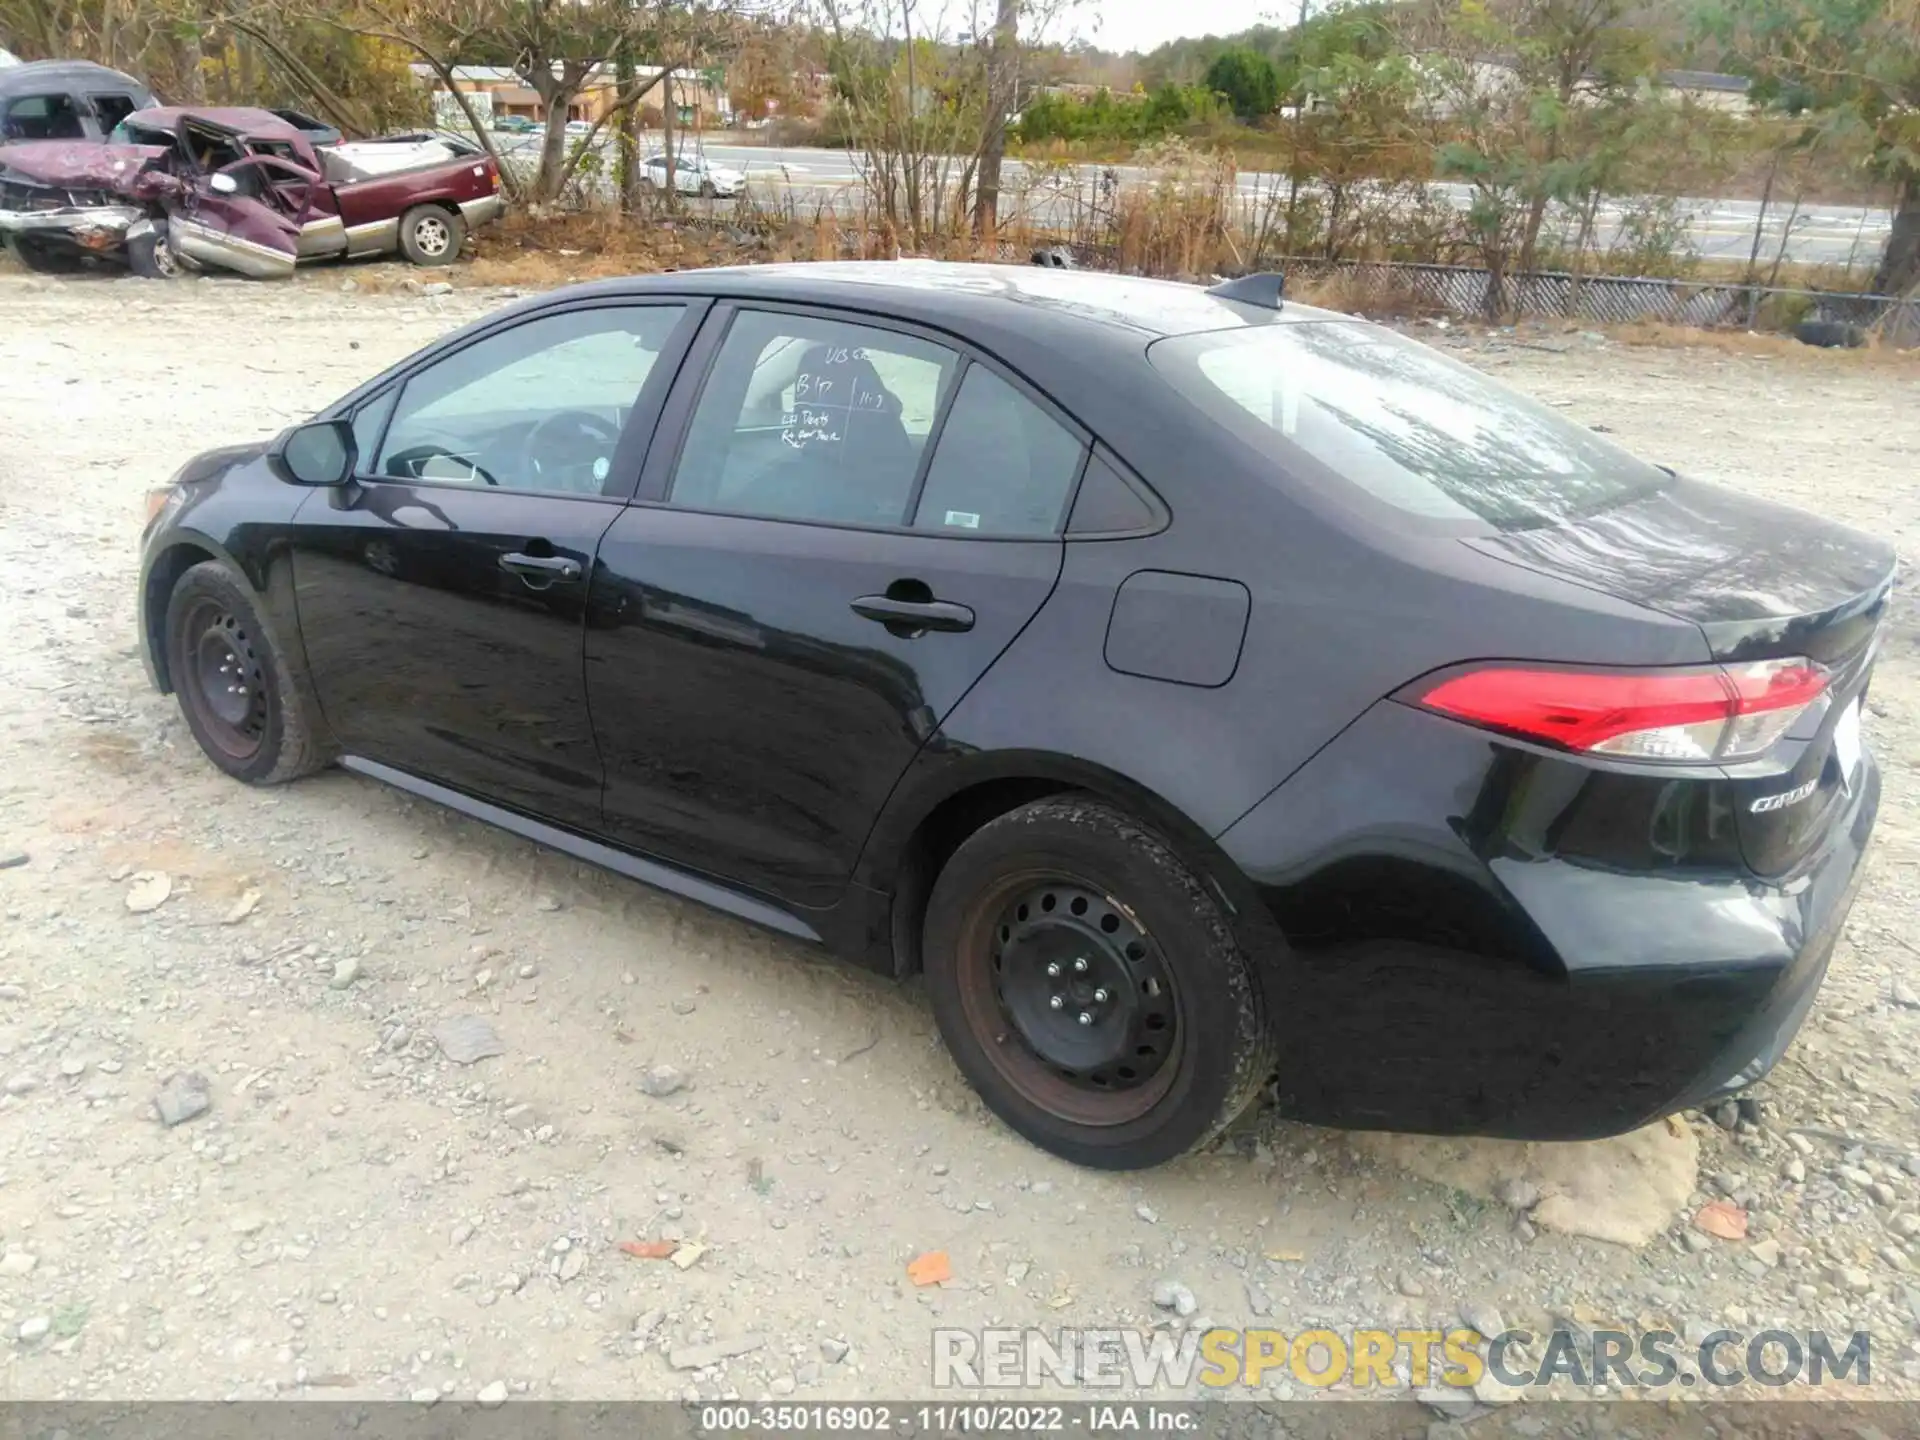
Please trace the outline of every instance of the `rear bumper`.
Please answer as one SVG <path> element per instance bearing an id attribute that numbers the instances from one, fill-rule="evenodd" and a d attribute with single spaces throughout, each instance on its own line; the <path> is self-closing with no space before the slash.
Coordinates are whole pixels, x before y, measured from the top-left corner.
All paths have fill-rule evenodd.
<path id="1" fill-rule="evenodd" d="M 1488 736 L 1386 703 L 1373 710 L 1219 839 L 1293 946 L 1267 946 L 1262 972 L 1281 1033 L 1280 1097 L 1293 1117 L 1340 1127 L 1580 1140 L 1618 1133 L 1752 1084 L 1778 1061 L 1810 1011 L 1856 888 L 1879 802 L 1880 774 L 1869 755 L 1821 850 L 1788 878 L 1764 882 L 1719 855 L 1712 781 L 1659 782 L 1647 807 L 1585 766 L 1521 750 Z M 1623 862 L 1652 839 L 1661 863 Z"/>
<path id="2" fill-rule="evenodd" d="M 505 201 L 501 194 L 496 194 L 459 203 L 458 209 L 469 231 L 497 220 L 505 213 Z"/>

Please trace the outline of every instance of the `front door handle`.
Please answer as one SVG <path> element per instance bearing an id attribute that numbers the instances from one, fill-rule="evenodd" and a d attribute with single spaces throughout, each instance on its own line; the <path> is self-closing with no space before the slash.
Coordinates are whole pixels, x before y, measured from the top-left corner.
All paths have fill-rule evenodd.
<path id="1" fill-rule="evenodd" d="M 559 580 L 571 581 L 579 578 L 582 572 L 581 565 L 575 559 L 559 556 L 544 556 L 515 552 L 500 555 L 499 566 L 526 579 L 544 579 L 550 583 Z"/>
<path id="2" fill-rule="evenodd" d="M 850 603 L 852 610 L 864 618 L 893 627 L 916 631 L 966 632 L 971 630 L 975 622 L 975 612 L 967 606 L 938 600 L 916 601 L 897 599 L 882 595 L 861 596 Z"/>

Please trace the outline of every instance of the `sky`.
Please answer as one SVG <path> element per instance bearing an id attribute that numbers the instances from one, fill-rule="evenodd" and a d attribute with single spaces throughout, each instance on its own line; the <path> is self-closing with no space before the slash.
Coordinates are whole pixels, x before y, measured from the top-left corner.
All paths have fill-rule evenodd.
<path id="1" fill-rule="evenodd" d="M 1298 17 L 1298 0 L 1084 0 L 1063 22 L 1057 23 L 1049 37 L 1067 39 L 1078 35 L 1109 51 L 1148 50 L 1177 37 L 1235 33 L 1261 22 L 1289 24 Z"/>

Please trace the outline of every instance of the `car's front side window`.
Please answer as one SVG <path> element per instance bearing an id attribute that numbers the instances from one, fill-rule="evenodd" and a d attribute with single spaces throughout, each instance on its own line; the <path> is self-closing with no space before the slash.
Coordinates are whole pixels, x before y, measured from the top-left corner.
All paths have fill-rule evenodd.
<path id="1" fill-rule="evenodd" d="M 548 315 L 496 332 L 426 367 L 406 380 L 376 460 L 364 469 L 372 477 L 495 486 L 506 489 L 598 495 L 622 490 L 626 478 L 612 474 L 612 461 L 632 407 L 685 311 L 680 305 L 597 307 Z"/>
<path id="2" fill-rule="evenodd" d="M 90 97 L 96 118 L 102 129 L 110 132 L 116 129 L 128 116 L 140 108 L 132 96 L 118 93 L 105 93 Z"/>
<path id="3" fill-rule="evenodd" d="M 668 496 L 672 504 L 740 514 L 847 524 L 896 526 L 904 523 L 933 426 L 961 360 L 953 351 L 910 335 L 836 320 L 780 313 L 744 311 L 734 321 L 702 393 Z"/>

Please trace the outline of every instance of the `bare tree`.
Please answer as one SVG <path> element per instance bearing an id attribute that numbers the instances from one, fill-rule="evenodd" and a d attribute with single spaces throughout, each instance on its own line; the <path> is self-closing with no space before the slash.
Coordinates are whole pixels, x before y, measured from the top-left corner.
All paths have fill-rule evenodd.
<path id="1" fill-rule="evenodd" d="M 975 232 L 983 238 L 991 236 L 997 225 L 1002 165 L 1006 144 L 1007 118 L 1017 101 L 1020 60 L 1019 26 L 1022 0 L 998 0 L 996 20 L 987 51 L 986 100 L 974 211 Z"/>

